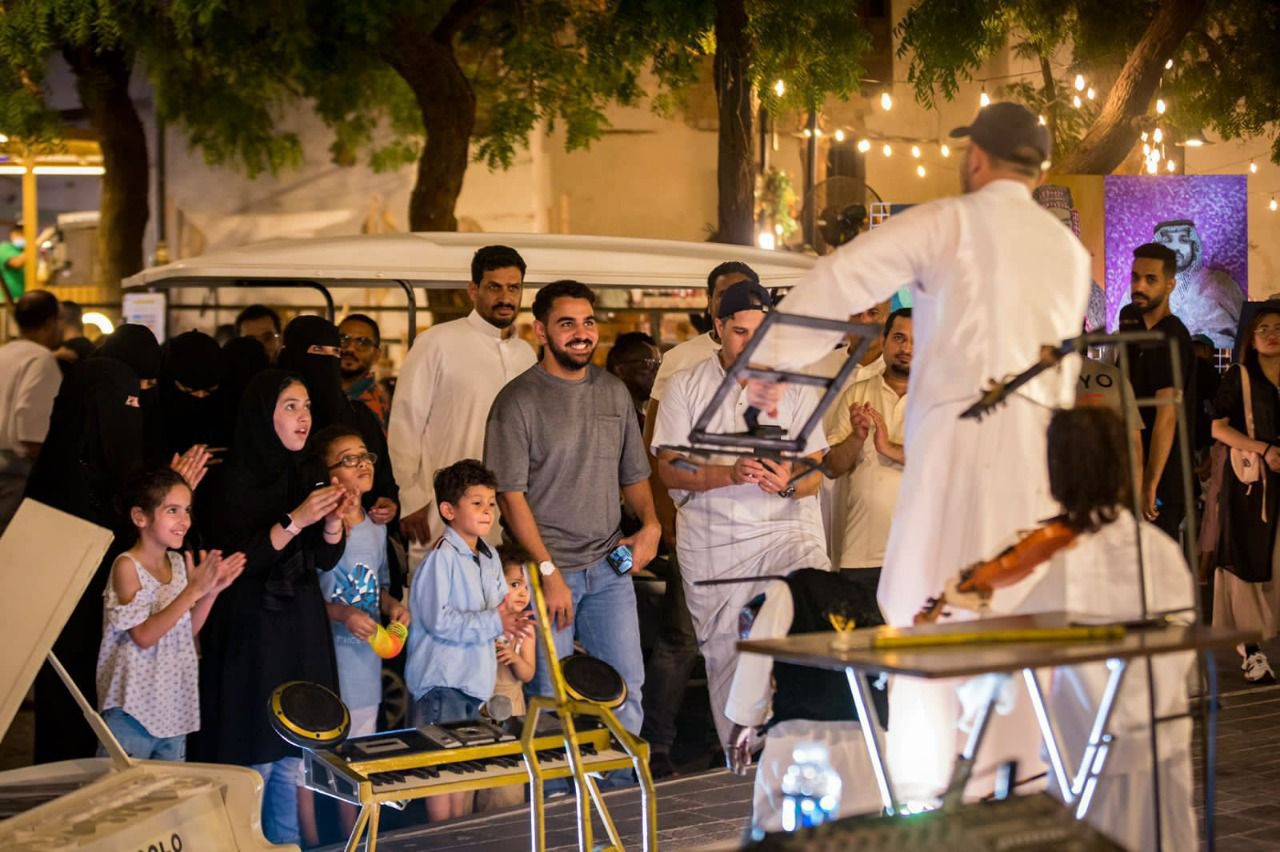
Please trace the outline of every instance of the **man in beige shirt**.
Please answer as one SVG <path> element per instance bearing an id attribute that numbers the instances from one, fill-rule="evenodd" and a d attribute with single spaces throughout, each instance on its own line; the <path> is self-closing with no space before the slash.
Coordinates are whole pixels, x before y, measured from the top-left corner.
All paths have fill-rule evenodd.
<path id="1" fill-rule="evenodd" d="M 825 473 L 832 479 L 847 477 L 847 500 L 843 519 L 842 549 L 836 564 L 844 571 L 851 571 L 874 594 L 879 578 L 905 463 L 903 429 L 913 341 L 911 308 L 904 308 L 892 313 L 886 322 L 882 357 L 883 371 L 865 371 L 834 406 L 835 420 L 830 440 L 831 448 L 825 459 Z"/>

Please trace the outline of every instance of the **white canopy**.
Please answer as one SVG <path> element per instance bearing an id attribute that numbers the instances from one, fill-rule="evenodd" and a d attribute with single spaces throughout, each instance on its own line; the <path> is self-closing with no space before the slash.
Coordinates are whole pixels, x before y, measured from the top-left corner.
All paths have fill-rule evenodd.
<path id="1" fill-rule="evenodd" d="M 528 265 L 526 283 L 541 284 L 568 277 L 593 286 L 704 288 L 708 272 L 722 260 L 745 261 L 769 287 L 794 285 L 815 262 L 812 256 L 733 245 L 614 237 L 559 235 L 427 232 L 415 233 L 276 240 L 210 253 L 139 272 L 123 281 L 125 288 L 135 290 L 209 286 L 236 281 L 304 280 L 332 286 L 384 286 L 403 280 L 414 286 L 453 288 L 467 284 L 472 254 L 483 245 L 507 244 L 518 250 Z"/>

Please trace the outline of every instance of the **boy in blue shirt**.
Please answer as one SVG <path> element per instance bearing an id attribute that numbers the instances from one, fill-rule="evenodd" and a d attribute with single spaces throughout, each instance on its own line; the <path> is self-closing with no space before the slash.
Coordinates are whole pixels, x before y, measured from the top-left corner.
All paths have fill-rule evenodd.
<path id="1" fill-rule="evenodd" d="M 409 717 L 415 726 L 478 718 L 480 706 L 493 694 L 497 669 L 494 641 L 504 635 L 528 635 L 532 633 L 527 612 L 513 612 L 501 606 L 508 591 L 501 561 L 484 540 L 496 517 L 496 476 L 478 461 L 468 458 L 435 472 L 434 485 L 438 509 L 447 529 L 416 570 L 410 591 L 410 608 L 415 627 L 410 634 L 405 676 L 414 700 Z M 433 822 L 469 813 L 472 793 L 456 793 L 426 799 L 428 814 Z"/>

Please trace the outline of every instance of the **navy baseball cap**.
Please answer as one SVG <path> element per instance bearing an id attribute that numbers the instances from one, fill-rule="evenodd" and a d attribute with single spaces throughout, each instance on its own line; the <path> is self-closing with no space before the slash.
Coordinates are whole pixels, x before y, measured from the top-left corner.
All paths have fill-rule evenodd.
<path id="1" fill-rule="evenodd" d="M 1008 101 L 1002 101 L 983 107 L 970 125 L 956 128 L 949 133 L 952 138 L 968 137 L 986 151 L 997 158 L 1040 169 L 1046 169 L 1052 155 L 1052 139 L 1047 127 L 1040 124 L 1038 116 L 1020 104 Z"/>
<path id="2" fill-rule="evenodd" d="M 743 310 L 755 310 L 766 311 L 773 306 L 773 301 L 767 289 L 758 283 L 748 280 L 744 280 L 730 286 L 721 296 L 718 307 L 718 318 L 725 319 Z"/>

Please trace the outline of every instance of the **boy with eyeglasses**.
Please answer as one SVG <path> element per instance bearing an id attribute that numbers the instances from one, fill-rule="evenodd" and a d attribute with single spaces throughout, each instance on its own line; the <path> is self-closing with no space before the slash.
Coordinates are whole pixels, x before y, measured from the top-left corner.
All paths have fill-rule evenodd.
<path id="1" fill-rule="evenodd" d="M 350 500 L 343 521 L 346 533 L 344 554 L 332 570 L 320 573 L 319 580 L 332 630 L 341 697 L 351 717 L 350 737 L 375 733 L 381 697 L 381 660 L 368 641 L 382 623 L 382 617 L 408 626 L 411 619 L 409 610 L 387 590 L 390 583 L 386 526 L 374 523 L 366 514 L 359 498 L 371 490 L 376 455 L 368 451 L 360 432 L 350 427 L 336 424 L 319 431 L 314 437 L 316 456 L 325 469 L 324 477 L 348 489 L 356 499 Z M 350 833 L 357 813 L 353 806 L 340 806 L 340 818 L 345 832 Z M 308 834 L 304 816 L 303 835 Z"/>
<path id="2" fill-rule="evenodd" d="M 381 355 L 380 329 L 376 321 L 364 314 L 351 314 L 342 321 L 338 328 L 340 337 L 341 357 L 340 366 L 342 386 L 349 399 L 365 403 L 378 418 L 385 434 L 387 427 L 391 400 L 374 373 L 374 367 Z"/>

